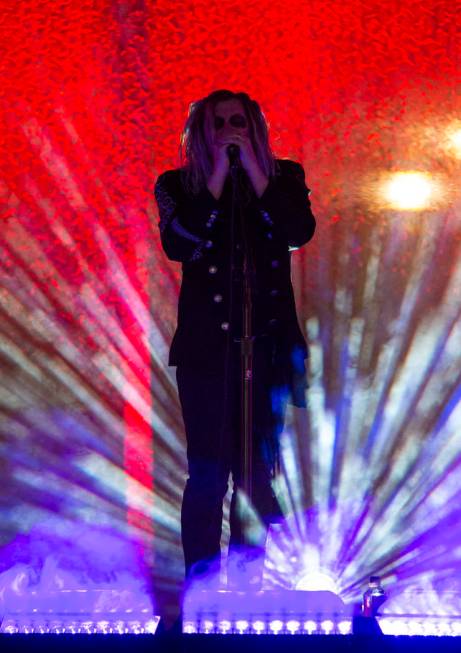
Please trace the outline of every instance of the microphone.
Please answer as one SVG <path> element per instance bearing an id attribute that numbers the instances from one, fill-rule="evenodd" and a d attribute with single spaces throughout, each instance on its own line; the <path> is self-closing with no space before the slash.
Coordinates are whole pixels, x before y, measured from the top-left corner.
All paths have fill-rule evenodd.
<path id="1" fill-rule="evenodd" d="M 241 163 L 240 158 L 240 150 L 239 146 L 234 144 L 229 144 L 226 149 L 230 164 L 230 168 L 236 168 L 240 167 Z"/>

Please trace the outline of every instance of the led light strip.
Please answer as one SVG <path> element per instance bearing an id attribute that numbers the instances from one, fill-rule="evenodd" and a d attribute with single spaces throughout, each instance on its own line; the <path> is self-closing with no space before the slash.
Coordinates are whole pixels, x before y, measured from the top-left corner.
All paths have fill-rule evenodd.
<path id="1" fill-rule="evenodd" d="M 0 627 L 0 633 L 13 634 L 116 634 L 124 635 L 129 634 L 155 634 L 160 620 L 160 616 L 138 619 L 133 618 L 127 619 L 105 619 L 77 618 L 79 619 L 42 617 L 36 616 L 32 617 L 6 616 L 3 620 Z"/>
<path id="2" fill-rule="evenodd" d="M 347 635 L 352 633 L 352 621 L 345 619 L 338 621 L 329 618 L 303 619 L 296 619 L 291 617 L 287 619 L 276 618 L 270 619 L 263 619 L 258 617 L 246 619 L 242 618 L 228 619 L 210 616 L 195 620 L 186 618 L 183 622 L 183 633 L 188 634 L 269 634 L 273 635 L 288 634 L 310 635 L 314 634 L 329 635 Z"/>
<path id="3" fill-rule="evenodd" d="M 461 617 L 450 615 L 441 616 L 403 615 L 387 615 L 378 617 L 378 622 L 383 634 L 399 636 L 400 635 L 435 636 L 461 636 Z"/>

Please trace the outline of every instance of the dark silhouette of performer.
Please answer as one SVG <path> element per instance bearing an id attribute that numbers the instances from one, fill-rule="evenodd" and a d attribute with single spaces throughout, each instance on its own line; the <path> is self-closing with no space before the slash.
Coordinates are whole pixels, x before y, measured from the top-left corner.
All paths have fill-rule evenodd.
<path id="1" fill-rule="evenodd" d="M 298 325 L 290 276 L 290 249 L 298 248 L 311 239 L 315 226 L 302 166 L 292 161 L 275 159 L 269 146 L 267 126 L 259 105 L 246 94 L 219 90 L 192 104 L 182 137 L 183 168 L 162 173 L 156 182 L 155 193 L 159 209 L 161 241 L 168 258 L 182 263 L 182 282 L 179 300 L 177 329 L 171 346 L 169 364 L 177 367 L 177 382 L 187 438 L 188 477 L 182 504 L 182 536 L 187 578 L 193 578 L 206 572 L 213 561 L 219 560 L 224 498 L 231 472 L 234 486 L 230 513 L 231 550 L 246 546 L 255 557 L 263 552 L 268 525 L 281 513 L 271 486 L 278 463 L 278 440 L 282 431 L 286 401 L 298 406 L 305 405 L 305 373 L 306 343 Z M 256 535 L 246 530 L 237 491 L 242 481 L 241 358 L 243 272 L 245 260 L 248 266 L 251 290 L 253 348 L 252 503 L 264 527 Z M 249 584 L 260 580 L 257 574 L 248 580 Z"/>

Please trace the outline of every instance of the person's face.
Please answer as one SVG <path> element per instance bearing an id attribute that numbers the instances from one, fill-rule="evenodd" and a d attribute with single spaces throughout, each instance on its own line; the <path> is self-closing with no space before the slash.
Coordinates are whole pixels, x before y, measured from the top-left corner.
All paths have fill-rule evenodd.
<path id="1" fill-rule="evenodd" d="M 240 100 L 235 98 L 229 100 L 223 101 L 216 104 L 214 114 L 212 129 L 213 142 L 218 142 L 226 139 L 230 136 L 237 134 L 244 135 L 248 135 L 248 121 L 246 117 L 243 105 Z"/>

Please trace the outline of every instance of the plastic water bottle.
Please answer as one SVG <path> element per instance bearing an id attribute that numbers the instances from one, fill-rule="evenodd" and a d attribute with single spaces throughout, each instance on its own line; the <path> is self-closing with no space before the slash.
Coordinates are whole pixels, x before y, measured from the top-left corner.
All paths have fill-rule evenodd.
<path id="1" fill-rule="evenodd" d="M 385 601 L 387 597 L 384 589 L 381 584 L 381 578 L 378 576 L 370 576 L 368 587 L 363 595 L 362 612 L 363 616 L 370 617 L 375 617 L 380 607 Z"/>

